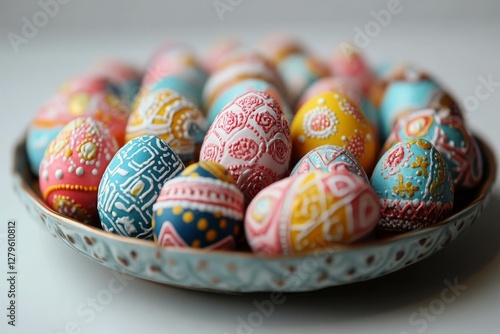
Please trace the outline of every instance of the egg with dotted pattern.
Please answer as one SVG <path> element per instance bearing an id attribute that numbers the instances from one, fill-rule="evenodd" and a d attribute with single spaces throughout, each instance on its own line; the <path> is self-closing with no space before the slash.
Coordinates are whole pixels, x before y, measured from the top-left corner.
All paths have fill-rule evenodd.
<path id="1" fill-rule="evenodd" d="M 140 239 L 151 239 L 153 235 L 152 228 L 152 220 L 153 206 L 158 197 L 165 182 L 177 175 L 185 168 L 180 159 L 164 140 L 155 136 L 141 136 L 134 139 L 124 145 L 115 155 L 108 166 L 99 185 L 97 205 L 99 215 L 103 229 L 108 232 Z"/>
<path id="2" fill-rule="evenodd" d="M 399 233 L 413 230 L 431 225 L 445 218 L 452 212 L 454 196 L 454 188 L 452 176 L 447 164 L 439 151 L 427 140 L 419 138 L 400 142 L 384 153 L 378 162 L 371 177 L 371 185 L 379 197 L 382 206 L 381 217 L 377 226 L 377 231 L 385 233 Z"/>
<path id="3" fill-rule="evenodd" d="M 103 124 L 90 118 L 77 118 L 66 125 L 56 137 L 50 142 L 40 166 L 39 177 L 40 190 L 43 198 L 50 207 L 63 215 L 73 218 L 86 224 L 99 225 L 97 214 L 97 193 L 100 180 L 107 166 L 119 147 L 115 139 Z"/>
<path id="4" fill-rule="evenodd" d="M 235 248 L 236 241 L 242 231 L 244 212 L 244 196 L 238 188 L 231 174 L 221 165 L 215 162 L 207 161 L 190 165 L 178 176 L 166 182 L 154 206 L 153 224 L 155 241 L 159 246 L 187 247 L 209 249 L 218 249 L 231 250 Z"/>
<path id="5" fill-rule="evenodd" d="M 263 188 L 281 179 L 287 175 L 291 152 L 291 145 L 289 125 L 279 103 L 271 96 L 263 92 L 251 91 L 238 97 L 225 107 L 217 116 L 208 131 L 201 148 L 200 161 L 213 161 L 222 164 L 234 178 L 239 188 L 243 193 L 247 204 Z"/>
<path id="6" fill-rule="evenodd" d="M 125 130 L 129 114 L 129 109 L 118 97 L 109 91 L 108 82 L 102 78 L 90 76 L 79 76 L 68 81 L 61 87 L 60 91 L 43 104 L 37 112 L 28 129 L 26 147 L 30 166 L 34 174 L 38 174 L 40 163 L 49 144 L 67 123 L 79 117 L 92 117 L 108 127 L 120 146 L 124 143 Z"/>
<path id="7" fill-rule="evenodd" d="M 377 139 L 374 134 L 373 128 L 365 116 L 353 101 L 345 95 L 338 92 L 326 92 L 315 96 L 303 105 L 294 117 L 291 127 L 292 143 L 293 150 L 292 155 L 292 161 L 296 163 L 300 159 L 310 151 L 322 145 L 328 144 L 338 146 L 347 150 L 356 158 L 367 173 L 371 172 L 376 161 L 377 151 Z"/>
<path id="8" fill-rule="evenodd" d="M 380 206 L 378 198 L 368 183 L 358 176 L 346 171 L 325 172 L 316 170 L 309 173 L 291 176 L 275 183 L 261 191 L 252 201 L 247 210 L 245 218 L 245 234 L 253 253 L 268 255 L 290 255 L 311 252 L 318 249 L 340 244 L 348 244 L 360 239 L 367 235 L 376 227 L 380 214 Z"/>

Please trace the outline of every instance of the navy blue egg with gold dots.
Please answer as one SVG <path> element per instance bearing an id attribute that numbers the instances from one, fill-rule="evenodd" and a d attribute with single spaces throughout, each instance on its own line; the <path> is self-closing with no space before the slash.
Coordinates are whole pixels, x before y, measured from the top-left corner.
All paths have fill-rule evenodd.
<path id="1" fill-rule="evenodd" d="M 185 247 L 230 250 L 235 248 L 236 241 L 242 230 L 242 224 L 244 212 L 244 196 L 237 187 L 233 178 L 222 165 L 214 162 L 201 162 L 192 165 L 185 169 L 180 175 L 166 183 L 163 187 L 160 195 L 153 208 L 153 230 L 156 243 L 161 246 Z"/>

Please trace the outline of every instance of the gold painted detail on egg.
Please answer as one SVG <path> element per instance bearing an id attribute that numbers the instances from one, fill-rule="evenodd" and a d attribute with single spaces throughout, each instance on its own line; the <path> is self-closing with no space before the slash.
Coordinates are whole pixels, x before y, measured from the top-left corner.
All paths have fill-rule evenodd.
<path id="1" fill-rule="evenodd" d="M 80 145 L 78 150 L 80 154 L 82 159 L 86 161 L 90 161 L 94 160 L 97 156 L 98 152 L 98 144 L 95 143 L 91 141 L 86 141 L 88 142 L 84 142 Z"/>

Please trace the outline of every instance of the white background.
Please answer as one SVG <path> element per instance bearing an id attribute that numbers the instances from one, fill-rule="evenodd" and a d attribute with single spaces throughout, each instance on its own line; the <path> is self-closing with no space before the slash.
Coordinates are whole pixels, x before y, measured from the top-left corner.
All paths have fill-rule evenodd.
<path id="1" fill-rule="evenodd" d="M 277 30 L 292 32 L 303 39 L 314 51 L 327 57 L 336 44 L 354 37 L 354 27 L 363 28 L 373 18 L 369 11 L 386 9 L 388 1 L 353 2 L 313 1 L 259 1 L 245 0 L 219 18 L 211 1 L 165 1 L 160 5 L 153 0 L 132 1 L 89 1 L 73 0 L 61 6 L 58 13 L 15 53 L 6 36 L 10 31 L 21 35 L 22 17 L 30 19 L 41 9 L 36 1 L 1 0 L 0 9 L 0 182 L 0 234 L 6 232 L 5 224 L 10 217 L 18 220 L 18 315 L 16 328 L 6 326 L 5 242 L 0 250 L 0 333 L 64 333 L 67 323 L 76 322 L 81 333 L 238 333 L 238 317 L 245 319 L 256 309 L 252 302 L 269 298 L 267 294 L 230 296 L 180 290 L 135 279 L 91 320 L 77 314 L 76 307 L 103 291 L 113 276 L 111 271 L 76 253 L 54 238 L 36 221 L 29 216 L 13 192 L 11 177 L 12 151 L 39 106 L 54 93 L 59 84 L 71 76 L 84 72 L 94 61 L 107 56 L 118 56 L 142 65 L 158 44 L 171 37 L 188 41 L 202 54 L 210 43 L 223 36 L 239 36 L 251 47 L 267 33 Z M 497 332 L 500 325 L 500 223 L 499 219 L 500 189 L 496 183 L 491 203 L 479 220 L 462 238 L 431 258 L 402 271 L 372 281 L 310 293 L 290 294 L 253 333 L 358 333 L 448 333 Z M 500 4 L 494 1 L 462 1 L 402 0 L 403 10 L 371 40 L 365 51 L 372 63 L 412 61 L 427 69 L 447 85 L 460 101 L 474 94 L 481 75 L 500 82 Z M 466 115 L 471 127 L 490 142 L 500 157 L 500 86 Z M 412 314 L 426 308 L 439 298 L 447 280 L 455 280 L 468 287 L 439 314 L 416 324 L 408 321 Z"/>

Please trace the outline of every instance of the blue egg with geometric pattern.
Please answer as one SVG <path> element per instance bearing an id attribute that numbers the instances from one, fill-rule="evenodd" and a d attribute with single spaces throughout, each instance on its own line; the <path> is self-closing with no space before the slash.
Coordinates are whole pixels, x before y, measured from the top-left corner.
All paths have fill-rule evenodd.
<path id="1" fill-rule="evenodd" d="M 398 142 L 384 154 L 376 165 L 371 178 L 371 184 L 380 199 L 382 209 L 381 216 L 377 228 L 379 230 L 394 232 L 403 232 L 418 229 L 435 223 L 445 218 L 452 212 L 454 196 L 454 185 L 448 166 L 440 152 L 427 140 L 419 138 Z"/>
<path id="2" fill-rule="evenodd" d="M 153 235 L 152 226 L 152 220 L 153 206 L 158 197 L 165 182 L 177 175 L 185 168 L 182 161 L 166 142 L 155 136 L 141 136 L 133 139 L 124 145 L 111 160 L 103 175 L 99 186 L 97 207 L 102 226 L 105 231 L 125 236 L 143 239 L 151 239 Z"/>
<path id="3" fill-rule="evenodd" d="M 189 166 L 178 176 L 165 183 L 153 208 L 153 221 L 154 241 L 161 246 L 201 248 L 215 250 L 233 250 L 236 245 L 236 241 L 241 234 L 244 214 L 244 196 L 237 187 L 233 178 L 223 166 L 215 162 L 208 161 L 197 163 Z"/>
<path id="4" fill-rule="evenodd" d="M 327 172 L 329 173 L 341 170 L 346 170 L 354 174 L 359 176 L 368 183 L 370 183 L 365 171 L 356 158 L 347 150 L 339 146 L 326 144 L 318 147 L 308 152 L 305 156 L 300 159 L 291 172 L 290 176 L 304 174 L 316 170 Z"/>

